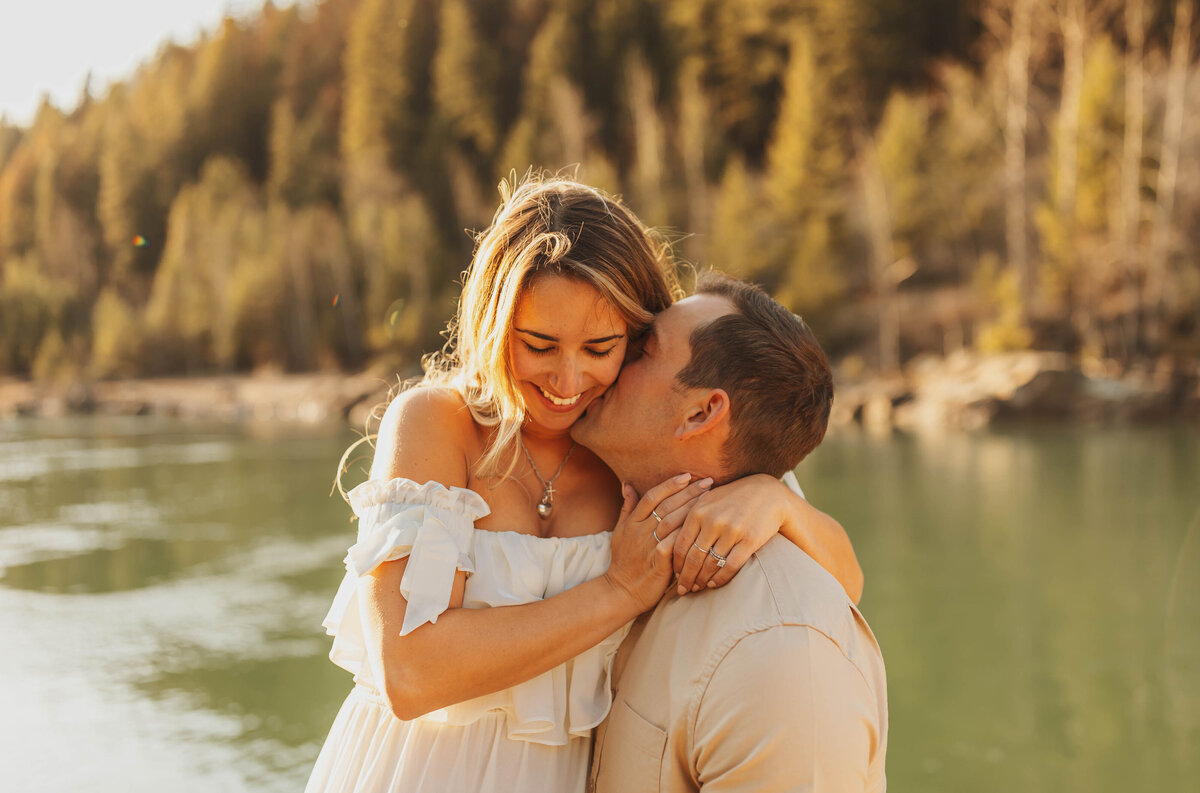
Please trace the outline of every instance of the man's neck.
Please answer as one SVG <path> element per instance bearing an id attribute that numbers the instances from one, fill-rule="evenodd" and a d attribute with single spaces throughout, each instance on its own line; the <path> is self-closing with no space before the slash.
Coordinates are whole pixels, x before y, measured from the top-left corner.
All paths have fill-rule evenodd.
<path id="1" fill-rule="evenodd" d="M 665 469 L 649 473 L 642 473 L 628 477 L 622 477 L 622 481 L 630 483 L 636 491 L 639 498 L 649 490 L 683 473 L 691 474 L 691 482 L 711 476 L 715 481 L 719 481 L 718 477 L 712 473 L 705 471 L 702 466 L 686 466 L 675 469 Z"/>

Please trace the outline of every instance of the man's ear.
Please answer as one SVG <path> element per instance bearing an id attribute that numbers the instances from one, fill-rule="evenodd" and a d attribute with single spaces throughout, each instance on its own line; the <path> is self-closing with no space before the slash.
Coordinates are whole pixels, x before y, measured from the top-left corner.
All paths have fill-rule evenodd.
<path id="1" fill-rule="evenodd" d="M 684 416 L 676 430 L 675 435 L 677 440 L 687 440 L 728 426 L 730 415 L 730 403 L 728 393 L 721 388 L 702 391 L 697 391 L 695 399 L 685 404 Z"/>

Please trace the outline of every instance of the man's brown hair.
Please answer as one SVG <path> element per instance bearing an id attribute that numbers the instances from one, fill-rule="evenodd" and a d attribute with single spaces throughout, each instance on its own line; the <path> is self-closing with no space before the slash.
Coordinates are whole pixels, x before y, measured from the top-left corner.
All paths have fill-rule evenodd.
<path id="1" fill-rule="evenodd" d="M 828 422 L 833 394 L 832 374 L 823 350 L 804 321 L 780 305 L 757 286 L 716 273 L 707 273 L 698 281 L 695 293 L 726 297 L 736 308 L 736 313 L 727 314 L 695 329 L 690 336 L 691 360 L 676 376 L 681 385 L 694 388 L 721 388 L 730 395 L 730 434 L 723 448 L 722 462 L 731 479 L 755 473 L 766 473 L 778 477 L 791 470 L 822 441 Z"/>

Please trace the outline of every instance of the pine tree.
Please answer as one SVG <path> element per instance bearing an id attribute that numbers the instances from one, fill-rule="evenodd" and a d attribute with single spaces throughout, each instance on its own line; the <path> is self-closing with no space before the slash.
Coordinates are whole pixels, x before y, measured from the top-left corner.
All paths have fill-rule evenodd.
<path id="1" fill-rule="evenodd" d="M 345 53 L 344 76 L 345 85 L 341 137 L 342 155 L 351 163 L 364 157 L 385 163 L 395 135 L 409 123 L 406 114 L 414 91 L 405 68 L 405 32 L 413 0 L 363 0 L 351 20 Z"/>
<path id="2" fill-rule="evenodd" d="M 703 263 L 734 276 L 753 281 L 762 280 L 770 265 L 768 251 L 764 207 L 756 177 L 749 172 L 743 160 L 736 156 L 730 159 L 716 191 L 712 217 L 712 235 L 707 247 L 707 255 Z"/>
<path id="3" fill-rule="evenodd" d="M 812 33 L 802 24 L 795 29 L 780 109 L 767 153 L 766 190 L 778 233 L 770 272 L 763 275 L 781 301 L 798 311 L 808 311 L 822 306 L 840 293 L 845 283 L 838 266 L 842 218 L 842 186 L 847 164 L 827 112 L 832 99 L 822 73 L 818 68 Z"/>
<path id="4" fill-rule="evenodd" d="M 500 70 L 493 51 L 484 45 L 478 33 L 477 23 L 466 0 L 444 0 L 441 4 L 439 43 L 433 66 L 435 102 L 452 138 L 481 158 L 491 157 L 498 142 L 496 102 L 497 96 L 496 79 Z"/>
<path id="5" fill-rule="evenodd" d="M 92 326 L 91 372 L 95 377 L 106 378 L 130 377 L 139 373 L 142 364 L 141 357 L 144 340 L 138 320 L 132 307 L 113 289 L 106 289 L 100 293 L 93 307 Z"/>
<path id="6" fill-rule="evenodd" d="M 231 297 L 231 282 L 242 261 L 257 254 L 262 215 L 254 189 L 239 164 L 225 158 L 215 158 L 205 165 L 200 182 L 182 189 L 171 208 L 166 245 L 146 311 L 148 332 L 162 341 L 162 349 L 155 352 L 179 355 L 188 370 L 201 371 L 214 367 L 227 371 L 235 366 L 237 355 L 236 316 Z"/>
<path id="7" fill-rule="evenodd" d="M 931 218 L 925 192 L 930 170 L 929 161 L 930 120 L 928 101 L 897 91 L 888 101 L 875 137 L 880 170 L 887 196 L 888 211 L 894 256 L 899 258 L 916 256 L 925 244 L 932 225 L 936 226 L 936 218 Z"/>

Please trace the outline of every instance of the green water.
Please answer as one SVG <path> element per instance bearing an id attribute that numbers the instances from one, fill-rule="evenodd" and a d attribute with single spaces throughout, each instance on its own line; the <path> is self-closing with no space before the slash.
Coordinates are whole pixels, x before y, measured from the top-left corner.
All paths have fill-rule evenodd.
<path id="1" fill-rule="evenodd" d="M 328 496 L 333 467 L 352 435 L 335 430 L 252 429 L 139 418 L 0 423 L 0 789 L 18 791 L 298 791 L 350 681 L 325 658 L 329 642 L 318 626 L 342 573 L 340 560 L 354 530 L 342 501 Z M 1179 791 L 1195 789 L 1200 763 L 1200 428 L 1118 430 L 1046 428 L 930 439 L 845 433 L 830 438 L 798 472 L 813 502 L 839 517 L 851 532 L 868 578 L 863 608 L 879 639 L 888 665 L 890 704 L 889 790 L 898 791 Z"/>

